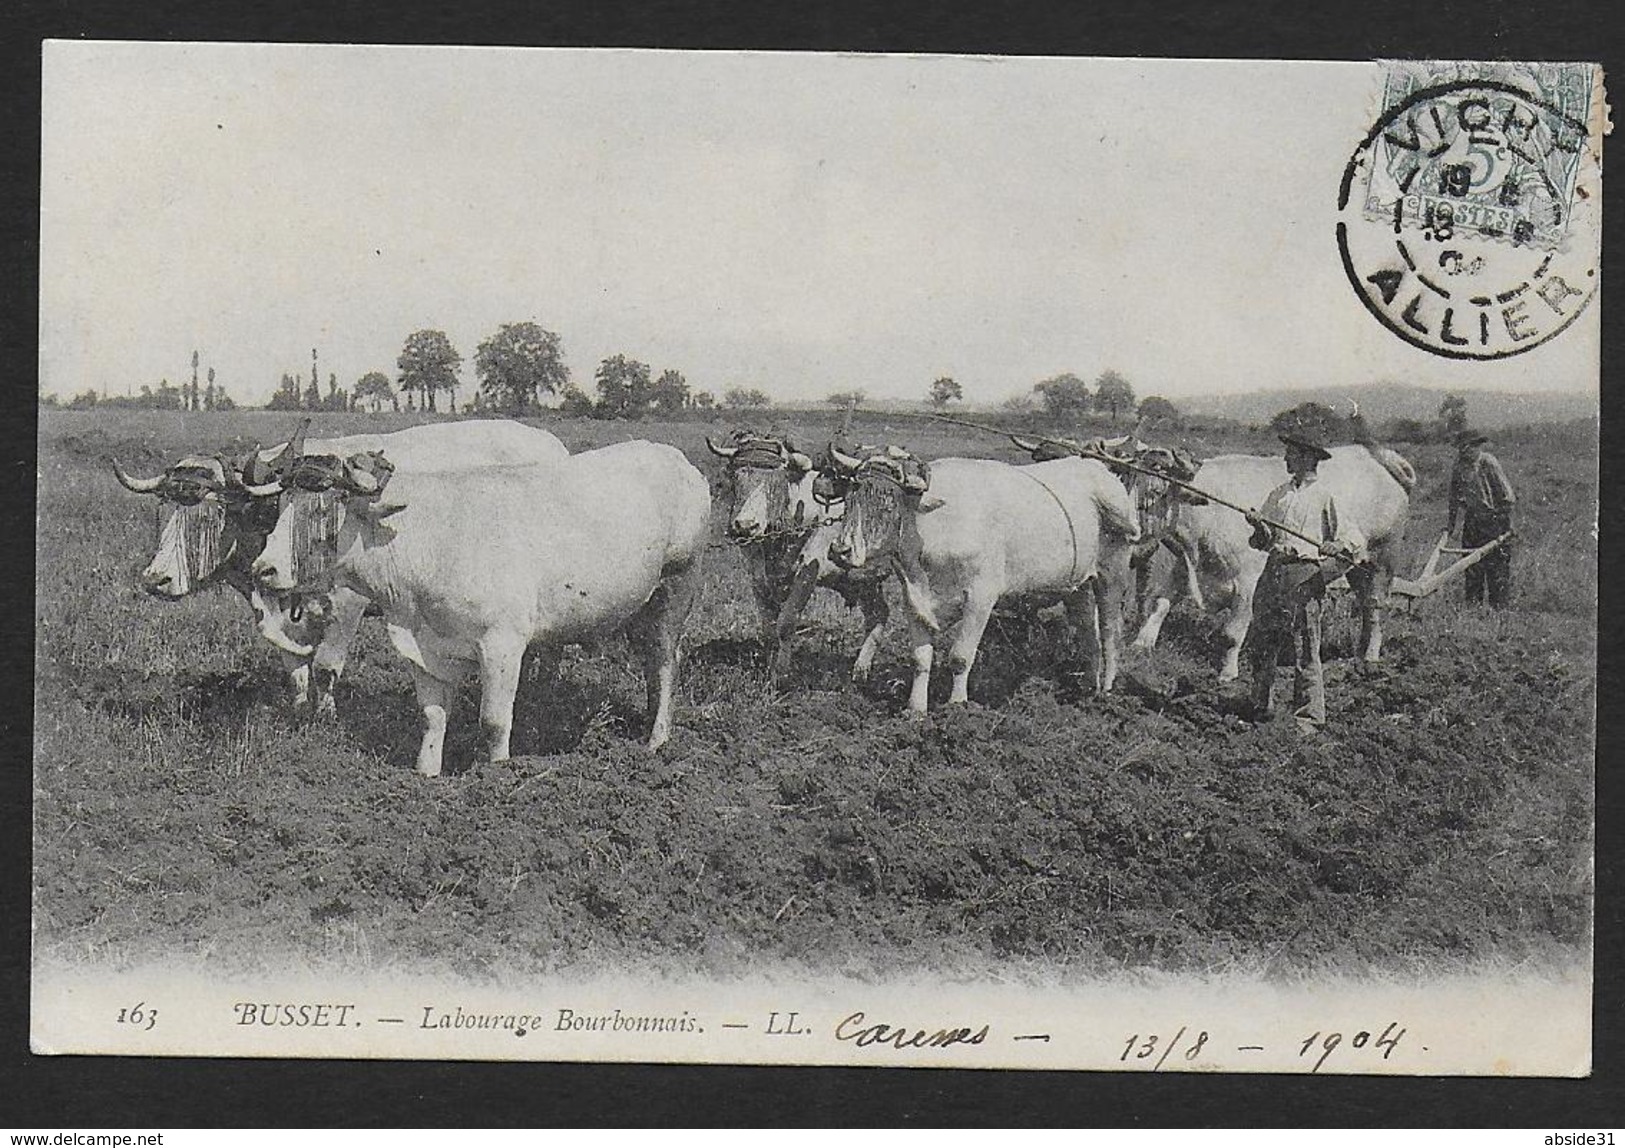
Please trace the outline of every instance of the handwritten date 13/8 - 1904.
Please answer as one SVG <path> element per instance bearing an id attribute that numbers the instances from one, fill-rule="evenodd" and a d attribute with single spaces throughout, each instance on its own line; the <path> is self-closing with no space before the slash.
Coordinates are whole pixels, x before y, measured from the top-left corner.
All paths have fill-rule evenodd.
<path id="1" fill-rule="evenodd" d="M 1363 1029 L 1350 1035 L 1339 1032 L 1317 1031 L 1304 1038 L 1298 1046 L 1297 1055 L 1301 1062 L 1313 1059 L 1309 1072 L 1316 1073 L 1339 1048 L 1380 1051 L 1382 1059 L 1388 1060 L 1407 1030 L 1396 1022 L 1389 1023 L 1379 1035 Z M 1176 1052 L 1187 1062 L 1198 1061 L 1215 1038 L 1205 1029 L 1191 1035 L 1188 1026 L 1181 1026 L 1170 1039 L 1158 1034 L 1136 1033 L 1128 1037 L 1119 1058 L 1122 1063 L 1148 1062 L 1142 1066 L 1154 1071 L 1161 1069 L 1170 1056 Z M 1266 1052 L 1264 1045 L 1245 1044 L 1234 1046 L 1237 1052 Z"/>

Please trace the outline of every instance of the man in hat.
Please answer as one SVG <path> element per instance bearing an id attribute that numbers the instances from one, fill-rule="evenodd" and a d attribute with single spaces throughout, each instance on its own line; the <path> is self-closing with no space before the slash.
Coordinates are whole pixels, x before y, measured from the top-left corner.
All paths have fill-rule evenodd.
<path id="1" fill-rule="evenodd" d="M 1272 690 L 1277 663 L 1289 642 L 1295 655 L 1294 717 L 1305 732 L 1325 724 L 1326 704 L 1320 649 L 1322 612 L 1326 585 L 1356 561 L 1365 544 L 1356 527 L 1341 520 L 1331 490 L 1318 480 L 1318 465 L 1332 456 L 1319 435 L 1312 431 L 1282 435 L 1289 480 L 1269 494 L 1260 512 L 1247 515 L 1254 531 L 1249 544 L 1270 555 L 1254 592 L 1252 624 L 1248 639 L 1253 678 L 1252 712 L 1255 719 L 1266 720 L 1272 714 Z"/>
<path id="2" fill-rule="evenodd" d="M 1481 432 L 1464 431 L 1455 439 L 1458 452 L 1451 479 L 1447 534 L 1453 533 L 1459 516 L 1462 522 L 1461 545 L 1465 548 L 1478 548 L 1511 530 L 1515 494 L 1497 458 L 1482 448 L 1489 438 Z M 1511 541 L 1502 544 L 1466 571 L 1465 599 L 1472 604 L 1487 600 L 1493 609 L 1508 606 L 1512 588 Z"/>

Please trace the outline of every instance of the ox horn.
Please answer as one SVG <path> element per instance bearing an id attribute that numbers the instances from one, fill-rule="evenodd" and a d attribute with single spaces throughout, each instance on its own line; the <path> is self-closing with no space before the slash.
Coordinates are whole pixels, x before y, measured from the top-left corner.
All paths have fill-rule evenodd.
<path id="1" fill-rule="evenodd" d="M 724 459 L 731 459 L 738 453 L 739 447 L 728 448 L 718 447 L 708 435 L 704 438 L 708 447 L 715 455 Z"/>
<path id="2" fill-rule="evenodd" d="M 271 482 L 257 485 L 244 482 L 242 487 L 250 496 L 258 498 L 278 496 L 284 491 L 281 478 L 274 478 Z"/>
<path id="3" fill-rule="evenodd" d="M 1041 443 L 1037 440 L 1023 438 L 1021 435 L 1011 434 L 1007 437 L 1020 449 L 1030 452 L 1036 451 Z"/>
<path id="4" fill-rule="evenodd" d="M 862 462 L 860 458 L 843 453 L 831 442 L 828 447 L 829 456 L 839 470 L 847 474 L 853 473 L 861 466 Z"/>
<path id="5" fill-rule="evenodd" d="M 115 475 L 120 483 L 128 489 L 134 492 L 143 494 L 156 493 L 163 481 L 162 475 L 149 479 L 136 479 L 125 472 L 115 458 L 112 464 Z"/>
<path id="6" fill-rule="evenodd" d="M 408 504 L 401 502 L 385 504 L 369 502 L 354 507 L 354 512 L 369 521 L 377 523 L 406 509 Z"/>
<path id="7" fill-rule="evenodd" d="M 312 420 L 307 417 L 302 419 L 294 435 L 290 441 L 288 455 L 284 456 L 285 461 L 295 461 L 303 457 L 306 435 Z"/>

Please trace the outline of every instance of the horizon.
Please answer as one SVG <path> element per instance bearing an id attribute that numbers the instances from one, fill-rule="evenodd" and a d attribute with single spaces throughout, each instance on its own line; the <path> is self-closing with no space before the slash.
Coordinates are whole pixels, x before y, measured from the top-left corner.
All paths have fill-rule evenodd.
<path id="1" fill-rule="evenodd" d="M 759 388 L 781 404 L 813 404 L 846 389 L 891 402 L 922 398 L 939 375 L 960 382 L 968 405 L 996 405 L 1057 374 L 1122 373 L 1141 398 L 1158 394 L 1178 404 L 1237 394 L 1401 382 L 1435 391 L 1597 395 L 1599 306 L 1553 342 L 1493 363 L 1445 360 L 1402 343 L 1364 312 L 1344 277 L 1333 238 L 1334 191 L 1376 94 L 1376 64 L 578 50 L 61 42 L 44 45 L 39 394 L 124 393 L 189 382 L 193 349 L 240 406 L 264 405 L 284 372 L 305 379 L 311 347 L 346 391 L 369 370 L 397 379 L 396 356 L 413 330 L 442 329 L 463 357 L 459 391 L 473 392 L 475 347 L 504 323 L 531 320 L 560 335 L 572 383 L 591 394 L 596 364 L 616 354 L 683 373 L 693 391 Z"/>

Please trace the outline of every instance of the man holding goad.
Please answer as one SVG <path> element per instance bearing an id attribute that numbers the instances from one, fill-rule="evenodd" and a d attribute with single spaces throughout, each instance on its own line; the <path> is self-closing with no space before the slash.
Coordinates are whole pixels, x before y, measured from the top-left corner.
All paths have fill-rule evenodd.
<path id="1" fill-rule="evenodd" d="M 1295 655 L 1294 716 L 1305 733 L 1325 724 L 1326 704 L 1320 648 L 1322 615 L 1326 584 L 1346 571 L 1363 550 L 1364 541 L 1356 527 L 1340 520 L 1333 493 L 1318 479 L 1318 465 L 1332 456 L 1319 436 L 1311 430 L 1282 436 L 1289 479 L 1269 495 L 1260 511 L 1246 516 L 1253 529 L 1250 545 L 1270 555 L 1254 594 L 1252 627 L 1248 639 L 1253 674 L 1252 712 L 1255 719 L 1264 720 L 1272 714 L 1272 686 L 1283 646 L 1290 642 Z"/>
<path id="2" fill-rule="evenodd" d="M 1451 479 L 1447 536 L 1454 531 L 1459 516 L 1462 522 L 1461 546 L 1470 550 L 1482 546 L 1511 531 L 1515 495 L 1497 458 L 1482 448 L 1489 438 L 1481 432 L 1464 431 L 1455 438 L 1458 452 Z M 1465 571 L 1465 596 L 1467 603 L 1481 603 L 1487 598 L 1492 609 L 1508 606 L 1512 589 L 1511 544 L 1508 540 Z"/>

